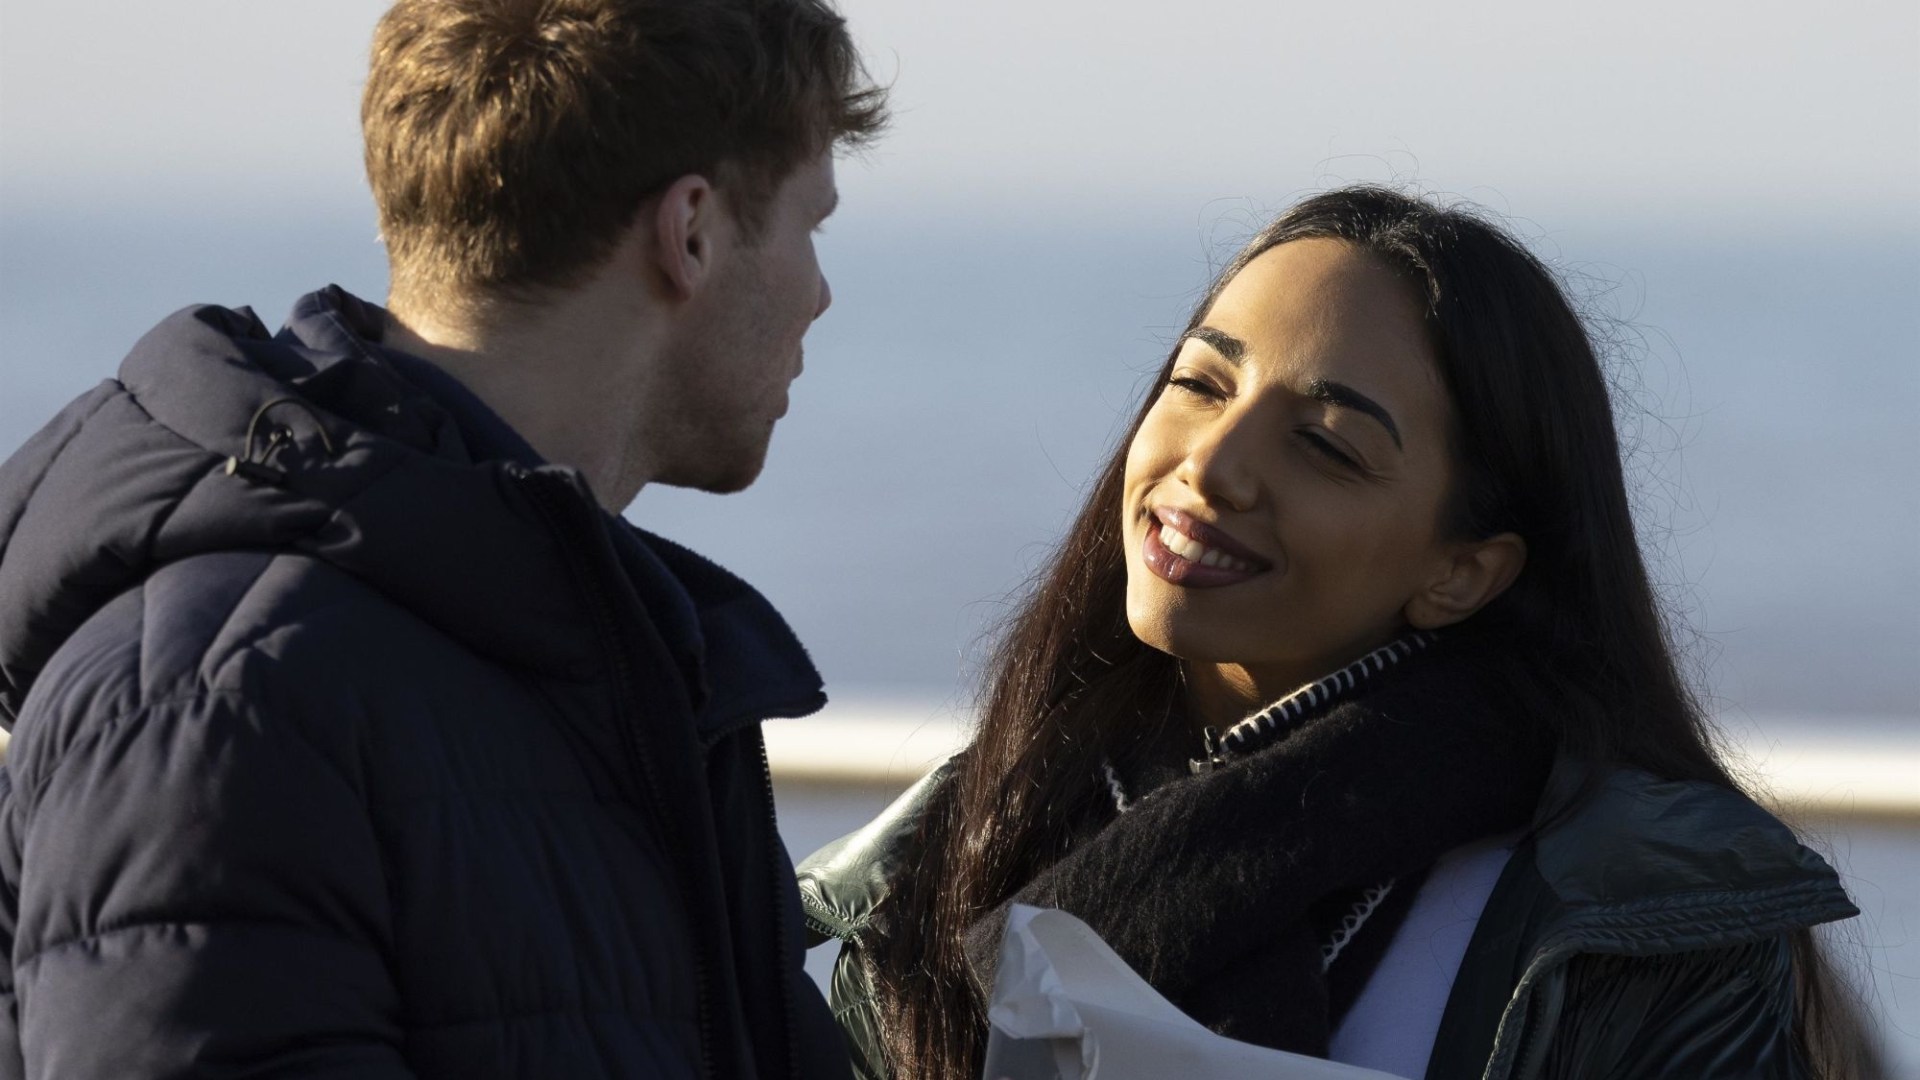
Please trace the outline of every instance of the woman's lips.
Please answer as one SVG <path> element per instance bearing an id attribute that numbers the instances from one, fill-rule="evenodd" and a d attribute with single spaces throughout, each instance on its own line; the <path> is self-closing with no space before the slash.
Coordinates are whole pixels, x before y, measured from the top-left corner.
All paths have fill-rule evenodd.
<path id="1" fill-rule="evenodd" d="M 1271 569 L 1273 565 L 1269 559 L 1246 546 L 1219 528 L 1200 521 L 1184 511 L 1169 506 L 1149 510 L 1150 515 L 1191 540 L 1259 569 Z"/>
<path id="2" fill-rule="evenodd" d="M 1173 584 L 1194 588 L 1216 587 L 1240 583 L 1272 568 L 1271 561 L 1251 552 L 1238 542 L 1176 510 L 1149 512 L 1142 547 L 1142 560 L 1150 571 Z"/>

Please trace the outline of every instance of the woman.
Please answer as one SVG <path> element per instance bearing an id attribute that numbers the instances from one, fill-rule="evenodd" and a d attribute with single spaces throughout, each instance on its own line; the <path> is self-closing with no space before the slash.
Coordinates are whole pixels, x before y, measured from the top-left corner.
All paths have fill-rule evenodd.
<path id="1" fill-rule="evenodd" d="M 1308 198 L 1252 240 L 1205 296 L 1117 455 L 997 651 L 973 743 L 876 821 L 802 865 L 803 896 L 816 931 L 844 939 L 834 1003 L 867 1076 L 978 1077 L 988 992 L 1009 902 L 1064 908 L 1086 921 L 1155 987 L 1195 1018 L 1230 1037 L 1420 1077 L 1841 1075 L 1857 1042 L 1807 928 L 1854 914 L 1831 869 L 1740 793 L 1711 750 L 1700 707 L 1680 676 L 1635 540 L 1604 377 L 1583 326 L 1546 268 L 1481 219 L 1365 186 Z"/>

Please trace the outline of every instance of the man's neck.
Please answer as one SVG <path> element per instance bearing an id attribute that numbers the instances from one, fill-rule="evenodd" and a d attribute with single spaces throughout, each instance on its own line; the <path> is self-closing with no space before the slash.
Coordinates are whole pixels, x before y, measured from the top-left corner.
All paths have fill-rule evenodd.
<path id="1" fill-rule="evenodd" d="M 641 406 L 646 400 L 650 370 L 644 320 L 630 309 L 616 310 L 590 286 L 546 304 L 496 306 L 475 317 L 439 318 L 435 312 L 390 302 L 386 345 L 429 361 L 458 380 L 516 431 L 544 460 L 580 469 L 603 507 L 618 514 L 633 500 L 652 472 L 643 450 Z"/>

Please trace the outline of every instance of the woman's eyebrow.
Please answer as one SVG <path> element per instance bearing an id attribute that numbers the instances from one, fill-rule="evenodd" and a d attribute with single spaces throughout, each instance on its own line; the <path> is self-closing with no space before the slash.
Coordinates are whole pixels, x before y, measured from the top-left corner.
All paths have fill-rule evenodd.
<path id="1" fill-rule="evenodd" d="M 1400 433 L 1392 416 L 1383 406 L 1346 384 L 1322 379 L 1316 379 L 1309 382 L 1305 390 L 1305 396 L 1329 404 L 1347 408 L 1362 412 L 1376 419 L 1387 431 L 1397 448 L 1404 450 Z"/>
<path id="2" fill-rule="evenodd" d="M 1182 336 L 1182 340 L 1195 339 L 1205 343 L 1229 362 L 1238 363 L 1243 357 L 1247 348 L 1243 341 L 1213 327 L 1203 325 L 1190 330 Z"/>
<path id="3" fill-rule="evenodd" d="M 1305 396 L 1318 401 L 1359 411 L 1376 419 L 1391 437 L 1396 447 L 1405 450 L 1397 424 L 1389 411 L 1377 402 L 1346 384 L 1324 379 L 1314 379 L 1305 388 Z M 1180 340 L 1194 339 L 1203 342 L 1229 362 L 1239 364 L 1247 351 L 1246 342 L 1216 328 L 1203 325 L 1186 332 Z"/>

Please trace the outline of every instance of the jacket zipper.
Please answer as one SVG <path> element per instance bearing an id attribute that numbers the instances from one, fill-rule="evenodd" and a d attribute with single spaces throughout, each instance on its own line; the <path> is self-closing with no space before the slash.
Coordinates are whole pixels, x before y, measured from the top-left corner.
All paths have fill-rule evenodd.
<path id="1" fill-rule="evenodd" d="M 768 860 L 773 880 L 773 895 L 778 896 L 793 886 L 781 865 L 777 812 L 769 758 L 763 734 L 757 737 L 760 771 L 765 799 L 769 839 Z M 801 1080 L 799 1055 L 793 997 L 786 979 L 782 977 L 779 989 L 788 1061 L 788 1075 L 794 1080 Z M 787 926 L 781 905 L 777 903 L 772 906 L 774 918 L 774 956 L 784 975 L 788 943 Z M 803 919 L 807 917 L 802 906 Z"/>
<path id="2" fill-rule="evenodd" d="M 1189 761 L 1190 773 L 1197 775 L 1214 771 L 1226 763 L 1226 753 L 1221 743 L 1220 730 L 1216 727 L 1208 726 L 1203 729 L 1203 757 Z"/>
<path id="3" fill-rule="evenodd" d="M 644 800 L 661 824 L 681 881 L 682 900 L 690 916 L 700 908 L 692 892 L 697 875 L 682 833 L 674 827 L 653 766 L 632 726 L 637 716 L 631 662 L 619 621 L 592 566 L 597 560 L 588 556 L 567 561 L 579 593 L 594 620 L 612 672 L 616 727 L 630 769 L 638 774 L 645 790 Z M 551 482 L 566 485 L 565 493 L 549 489 L 549 482 L 533 471 L 523 469 L 519 474 L 535 497 L 534 501 L 567 550 L 584 554 L 595 548 L 592 538 L 577 542 L 581 532 L 572 525 L 570 503 L 576 506 L 587 497 L 564 479 Z M 700 1076 L 715 1077 L 714 1010 L 707 947 L 695 933 L 694 953 L 700 1052 Z"/>
<path id="4" fill-rule="evenodd" d="M 838 940 L 843 938 L 841 932 L 830 926 L 810 912 L 806 910 L 803 903 L 802 911 L 804 924 L 806 928 L 825 937 Z"/>
<path id="5" fill-rule="evenodd" d="M 1353 692 L 1371 678 L 1432 645 L 1439 636 L 1432 631 L 1415 631 L 1280 699 L 1222 733 L 1212 726 L 1203 730 L 1203 757 L 1188 762 L 1191 774 L 1210 773 L 1225 765 L 1232 756 L 1249 754 L 1289 734 L 1310 715 L 1318 714 Z"/>

